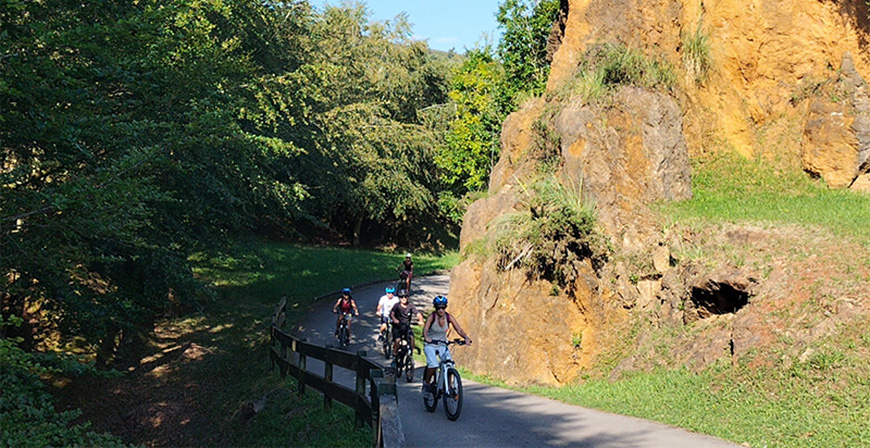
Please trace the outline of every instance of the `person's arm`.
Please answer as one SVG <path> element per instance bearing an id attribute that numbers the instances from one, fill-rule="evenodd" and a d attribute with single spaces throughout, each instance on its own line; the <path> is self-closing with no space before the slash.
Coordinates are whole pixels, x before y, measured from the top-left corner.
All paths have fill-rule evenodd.
<path id="1" fill-rule="evenodd" d="M 423 327 L 423 338 L 425 342 L 430 343 L 431 341 L 428 336 L 428 332 L 430 325 L 430 321 L 432 321 L 435 317 L 435 313 L 431 313 L 427 318 Z"/>
<path id="2" fill-rule="evenodd" d="M 359 312 L 356 304 L 354 299 L 351 299 L 351 304 L 356 316 L 359 316 Z"/>
<path id="3" fill-rule="evenodd" d="M 461 327 L 456 319 L 451 316 L 453 315 L 448 314 L 448 320 L 453 326 L 456 330 L 459 335 L 463 337 L 468 344 L 472 344 L 472 340 L 464 331 Z"/>
<path id="4" fill-rule="evenodd" d="M 383 312 L 382 310 L 383 308 L 384 301 L 379 301 L 379 302 L 376 309 L 376 316 L 381 317 Z"/>
<path id="5" fill-rule="evenodd" d="M 339 298 L 334 305 L 332 311 L 333 313 L 337 313 L 337 309 L 339 304 L 341 300 L 340 298 Z"/>
<path id="6" fill-rule="evenodd" d="M 419 325 L 424 325 L 424 321 L 421 313 L 418 310 L 417 315 Z"/>
<path id="7" fill-rule="evenodd" d="M 394 306 L 390 313 L 390 317 L 391 321 L 395 324 L 399 324 L 400 322 L 397 315 L 398 314 L 397 310 L 398 306 Z"/>

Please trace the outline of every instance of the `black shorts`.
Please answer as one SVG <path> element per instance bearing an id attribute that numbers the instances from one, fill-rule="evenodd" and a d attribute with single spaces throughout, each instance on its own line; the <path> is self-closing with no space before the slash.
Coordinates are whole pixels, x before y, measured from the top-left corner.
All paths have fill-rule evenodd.
<path id="1" fill-rule="evenodd" d="M 408 332 L 410 330 L 410 326 L 406 324 L 400 324 L 393 324 L 392 330 L 392 334 L 393 340 L 400 339 L 404 337 Z"/>

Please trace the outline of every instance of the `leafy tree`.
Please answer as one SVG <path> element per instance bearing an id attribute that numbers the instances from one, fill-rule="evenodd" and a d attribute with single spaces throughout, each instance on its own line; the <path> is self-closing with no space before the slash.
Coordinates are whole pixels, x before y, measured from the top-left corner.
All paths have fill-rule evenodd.
<path id="1" fill-rule="evenodd" d="M 299 151 L 253 124 L 268 112 L 256 100 L 256 87 L 269 77 L 269 67 L 257 64 L 254 55 L 282 16 L 256 1 L 85 1 L 48 0 L 44 2 L 4 1 L 0 10 L 0 61 L 0 102 L 3 106 L 0 130 L 0 148 L 4 156 L 0 194 L 2 313 L 22 316 L 34 309 L 66 337 L 83 337 L 109 355 L 119 335 L 205 293 L 193 277 L 186 259 L 191 250 L 220 243 L 228 236 L 250 229 L 267 208 L 271 214 L 293 214 L 300 196 L 289 182 L 276 182 L 271 169 L 277 156 Z M 258 35 L 243 25 L 258 21 Z"/>
<path id="2" fill-rule="evenodd" d="M 549 62 L 547 58 L 547 41 L 560 7 L 560 0 L 506 0 L 500 6 L 496 17 L 503 34 L 498 46 L 498 52 L 507 75 L 507 84 L 511 94 L 514 98 L 522 92 L 538 95 L 543 92 L 549 72 Z"/>
<path id="3" fill-rule="evenodd" d="M 446 187 L 440 198 L 443 207 L 458 221 L 462 211 L 456 204 L 466 193 L 486 190 L 491 170 L 498 158 L 500 147 L 499 137 L 502 123 L 511 108 L 510 98 L 506 95 L 505 74 L 501 65 L 495 59 L 489 46 L 468 51 L 462 65 L 457 68 L 453 76 L 449 96 L 455 111 L 446 132 L 443 145 L 436 156 L 441 178 Z"/>
<path id="4" fill-rule="evenodd" d="M 432 191 L 436 188 L 431 133 L 422 123 L 418 111 L 431 105 L 446 102 L 446 72 L 431 55 L 424 43 L 410 40 L 410 28 L 404 16 L 399 16 L 392 22 L 370 23 L 363 5 L 350 3 L 340 7 L 327 7 L 312 30 L 316 49 L 306 67 L 307 72 L 324 74 L 318 78 L 318 97 L 313 124 L 317 134 L 306 156 L 293 161 L 293 170 L 304 176 L 303 183 L 309 186 L 312 196 L 309 212 L 327 226 L 338 229 L 358 243 L 364 224 L 373 224 L 396 236 L 411 222 L 432 216 L 435 211 Z"/>

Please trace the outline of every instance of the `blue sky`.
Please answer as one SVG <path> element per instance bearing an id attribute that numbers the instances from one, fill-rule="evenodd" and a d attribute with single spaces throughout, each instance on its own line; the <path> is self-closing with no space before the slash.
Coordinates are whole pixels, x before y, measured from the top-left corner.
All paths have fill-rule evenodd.
<path id="1" fill-rule="evenodd" d="M 414 38 L 427 41 L 430 48 L 446 51 L 452 49 L 462 54 L 466 48 L 473 48 L 475 44 L 482 41 L 482 37 L 485 33 L 489 35 L 489 42 L 495 44 L 499 33 L 495 16 L 501 0 L 369 0 L 364 2 L 371 13 L 371 19 L 378 21 L 392 19 L 401 12 L 406 12 L 413 27 Z M 342 0 L 310 0 L 311 4 L 320 9 L 325 4 L 340 5 Z"/>

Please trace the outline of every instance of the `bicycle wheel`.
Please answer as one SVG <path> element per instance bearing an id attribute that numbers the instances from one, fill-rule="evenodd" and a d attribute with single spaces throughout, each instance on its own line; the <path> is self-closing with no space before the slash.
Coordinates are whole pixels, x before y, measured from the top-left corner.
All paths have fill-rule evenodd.
<path id="1" fill-rule="evenodd" d="M 449 420 L 454 421 L 458 419 L 462 408 L 462 385 L 460 376 L 458 371 L 450 367 L 447 372 L 447 389 L 443 397 L 444 406 L 445 412 Z"/>
<path id="2" fill-rule="evenodd" d="M 427 393 L 423 395 L 423 401 L 426 411 L 431 413 L 435 411 L 437 407 L 437 401 L 438 403 L 436 392 L 436 388 L 434 383 L 431 390 Z"/>
<path id="3" fill-rule="evenodd" d="M 340 345 L 343 347 L 348 345 L 348 334 L 347 327 L 343 325 L 340 328 L 339 333 L 339 337 Z"/>
<path id="4" fill-rule="evenodd" d="M 408 350 L 406 355 L 405 364 L 405 369 L 406 381 L 410 383 L 414 378 L 414 361 L 412 351 Z"/>
<path id="5" fill-rule="evenodd" d="M 385 337 L 383 343 L 383 349 L 384 355 L 386 359 L 390 359 L 392 354 L 392 345 L 388 337 Z"/>
<path id="6" fill-rule="evenodd" d="M 401 344 L 397 350 L 394 361 L 396 367 L 395 374 L 397 379 L 400 379 L 403 373 L 404 352 Z"/>

